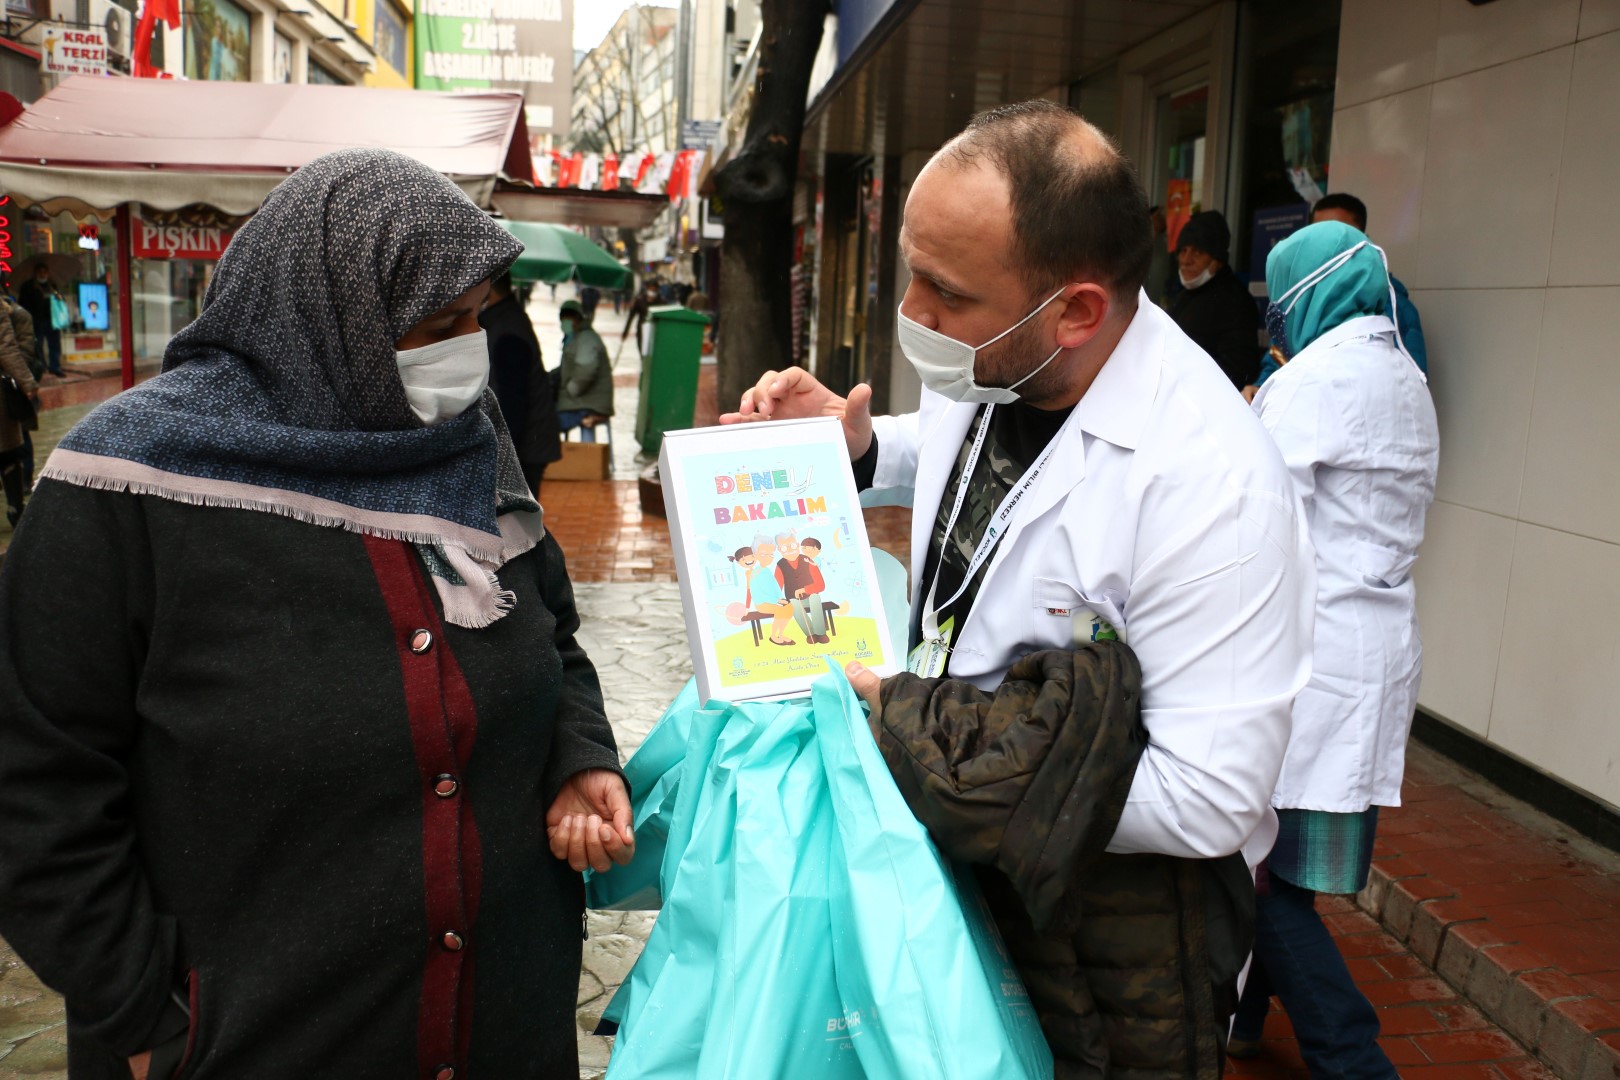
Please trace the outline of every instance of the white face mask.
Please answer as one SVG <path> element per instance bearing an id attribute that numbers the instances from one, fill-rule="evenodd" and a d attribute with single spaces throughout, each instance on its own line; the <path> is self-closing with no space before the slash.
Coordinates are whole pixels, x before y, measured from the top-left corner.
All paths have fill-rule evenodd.
<path id="1" fill-rule="evenodd" d="M 460 415 L 480 398 L 488 383 L 489 361 L 486 332 L 480 331 L 414 349 L 396 352 L 396 361 L 407 399 L 413 412 L 424 424 L 431 425 Z"/>
<path id="2" fill-rule="evenodd" d="M 1178 270 L 1178 275 L 1184 288 L 1188 290 L 1194 290 L 1208 283 L 1214 275 L 1213 266 L 1210 266 L 1191 279 Z"/>
<path id="3" fill-rule="evenodd" d="M 1063 293 L 1061 288 L 1016 324 L 977 347 L 971 346 L 915 322 L 898 309 L 898 338 L 901 350 L 916 370 L 924 386 L 954 401 L 995 404 L 1009 404 L 1018 400 L 1017 388 L 1045 368 L 1064 349 L 1061 345 L 1043 362 L 1005 389 L 979 386 L 974 379 L 976 354 L 1017 330 Z"/>

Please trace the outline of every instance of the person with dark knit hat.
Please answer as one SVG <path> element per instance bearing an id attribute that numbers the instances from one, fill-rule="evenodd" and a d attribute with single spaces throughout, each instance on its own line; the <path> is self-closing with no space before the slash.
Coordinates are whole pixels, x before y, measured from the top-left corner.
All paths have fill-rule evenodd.
<path id="1" fill-rule="evenodd" d="M 1183 227 L 1177 239 L 1176 257 L 1182 290 L 1170 303 L 1168 313 L 1183 331 L 1216 362 L 1238 390 L 1252 383 L 1258 373 L 1261 351 L 1258 340 L 1260 321 L 1255 301 L 1229 267 L 1230 230 L 1223 216 L 1218 211 L 1203 211 L 1193 215 Z"/>

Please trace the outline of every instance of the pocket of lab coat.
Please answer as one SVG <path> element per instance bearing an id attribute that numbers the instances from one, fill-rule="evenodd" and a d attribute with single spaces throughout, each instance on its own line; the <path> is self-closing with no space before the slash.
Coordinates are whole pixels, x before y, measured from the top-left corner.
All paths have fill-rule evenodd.
<path id="1" fill-rule="evenodd" d="M 1378 589 L 1392 589 L 1401 587 L 1407 580 L 1416 558 L 1416 554 L 1392 550 L 1366 541 L 1356 540 L 1353 544 L 1352 559 L 1355 570 L 1359 573 L 1365 586 Z"/>
<path id="2" fill-rule="evenodd" d="M 1045 609 L 1054 616 L 1067 617 L 1074 608 L 1087 606 L 1086 598 L 1075 587 L 1064 581 L 1042 577 L 1036 577 L 1033 582 L 1032 597 L 1032 607 Z"/>

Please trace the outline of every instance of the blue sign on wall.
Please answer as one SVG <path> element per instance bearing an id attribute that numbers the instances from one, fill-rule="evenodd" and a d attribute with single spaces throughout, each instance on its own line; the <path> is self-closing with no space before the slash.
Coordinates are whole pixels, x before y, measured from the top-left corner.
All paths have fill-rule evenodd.
<path id="1" fill-rule="evenodd" d="M 1250 248 L 1250 281 L 1264 283 L 1266 260 L 1272 248 L 1296 231 L 1309 223 L 1311 208 L 1309 203 L 1300 202 L 1283 206 L 1260 209 L 1253 212 Z"/>

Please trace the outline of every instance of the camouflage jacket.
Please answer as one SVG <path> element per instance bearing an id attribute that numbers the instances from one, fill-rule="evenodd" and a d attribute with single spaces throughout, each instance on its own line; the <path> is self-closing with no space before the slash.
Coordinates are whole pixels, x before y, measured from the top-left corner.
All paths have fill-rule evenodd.
<path id="1" fill-rule="evenodd" d="M 993 693 L 963 681 L 900 675 L 885 681 L 874 728 L 884 757 L 908 803 L 948 857 L 975 865 L 1002 935 L 1037 1008 L 1057 1064 L 1056 1077 L 1108 1077 L 1114 1080 L 1181 1077 L 1214 1080 L 1220 1076 L 1228 1018 L 1236 1005 L 1236 979 L 1252 944 L 1253 886 L 1241 856 L 1198 861 L 1163 855 L 1106 853 L 1147 738 L 1140 719 L 1141 675 L 1133 652 L 1118 642 L 1098 642 L 1075 651 L 1042 651 L 1018 661 Z"/>

